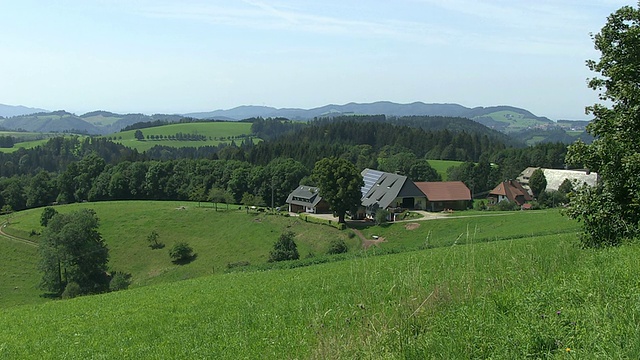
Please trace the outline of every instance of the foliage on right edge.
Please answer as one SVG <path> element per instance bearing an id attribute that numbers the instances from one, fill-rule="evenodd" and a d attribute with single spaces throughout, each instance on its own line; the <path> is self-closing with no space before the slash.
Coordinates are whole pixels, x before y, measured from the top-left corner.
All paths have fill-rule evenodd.
<path id="1" fill-rule="evenodd" d="M 584 227 L 584 232 L 582 237 L 583 245 L 593 247 L 620 244 L 623 239 L 637 237 L 640 218 L 640 70 L 640 10 L 626 5 L 609 16 L 605 25 L 598 34 L 593 36 L 595 48 L 602 53 L 599 61 L 589 60 L 586 65 L 593 71 L 601 75 L 590 80 L 588 85 L 592 89 L 600 92 L 599 99 L 613 104 L 610 108 L 598 103 L 587 108 L 587 113 L 593 114 L 594 119 L 587 129 L 595 138 L 591 146 L 579 141 L 570 146 L 567 156 L 567 163 L 583 166 L 599 174 L 600 180 L 595 188 L 581 187 L 574 192 L 568 212 L 569 216 L 582 222 Z"/>

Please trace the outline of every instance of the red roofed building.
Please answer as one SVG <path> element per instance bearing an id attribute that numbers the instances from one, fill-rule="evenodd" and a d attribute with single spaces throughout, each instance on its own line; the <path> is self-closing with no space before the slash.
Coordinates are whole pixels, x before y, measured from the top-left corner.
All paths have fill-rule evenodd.
<path id="1" fill-rule="evenodd" d="M 461 181 L 452 181 L 448 182 L 416 182 L 415 184 L 425 195 L 427 199 L 426 210 L 431 211 L 440 211 L 448 209 L 453 210 L 465 210 L 471 207 L 472 203 L 471 193 L 468 187 Z"/>
<path id="2" fill-rule="evenodd" d="M 488 196 L 489 202 L 491 204 L 496 204 L 502 201 L 508 200 L 516 203 L 522 206 L 527 201 L 533 200 L 531 195 L 522 186 L 519 182 L 512 180 L 507 180 L 499 184 L 492 190 L 490 192 Z"/>

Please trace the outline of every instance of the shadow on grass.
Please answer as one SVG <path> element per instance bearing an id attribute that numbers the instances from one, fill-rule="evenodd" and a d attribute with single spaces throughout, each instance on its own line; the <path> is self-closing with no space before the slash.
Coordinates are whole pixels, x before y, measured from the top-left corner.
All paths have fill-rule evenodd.
<path id="1" fill-rule="evenodd" d="M 195 252 L 194 254 L 188 257 L 184 257 L 179 259 L 173 260 L 172 262 L 177 265 L 185 265 L 190 263 L 195 260 L 196 260 L 197 256 L 197 255 Z"/>

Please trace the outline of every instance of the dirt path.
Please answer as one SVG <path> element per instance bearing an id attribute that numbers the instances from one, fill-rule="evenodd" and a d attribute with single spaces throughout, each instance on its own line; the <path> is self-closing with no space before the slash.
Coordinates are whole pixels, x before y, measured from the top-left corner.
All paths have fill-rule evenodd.
<path id="1" fill-rule="evenodd" d="M 378 246 L 378 244 L 382 242 L 386 242 L 386 239 L 382 237 L 375 239 L 370 240 L 365 237 L 360 230 L 353 228 L 349 228 L 361 239 L 362 243 L 362 248 L 367 249 L 372 246 Z"/>
<path id="2" fill-rule="evenodd" d="M 7 226 L 7 222 L 5 222 L 0 225 L 0 234 L 1 236 L 14 241 L 23 243 L 34 247 L 38 247 L 37 243 L 27 239 L 21 238 L 11 235 L 8 234 L 4 232 L 4 228 Z"/>

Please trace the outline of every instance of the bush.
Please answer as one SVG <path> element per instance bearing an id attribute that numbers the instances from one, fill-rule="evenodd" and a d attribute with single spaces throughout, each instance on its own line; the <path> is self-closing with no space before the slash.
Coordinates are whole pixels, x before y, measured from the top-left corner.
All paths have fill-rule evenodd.
<path id="1" fill-rule="evenodd" d="M 327 252 L 329 255 L 345 253 L 349 250 L 345 242 L 341 239 L 336 239 L 331 241 L 329 249 Z"/>
<path id="2" fill-rule="evenodd" d="M 77 282 L 71 282 L 66 285 L 66 286 L 61 296 L 64 299 L 69 299 L 74 298 L 82 294 L 82 290 Z"/>
<path id="3" fill-rule="evenodd" d="M 501 201 L 489 208 L 492 210 L 499 211 L 511 211 L 520 210 L 520 206 L 515 202 L 511 201 L 504 200 L 506 201 Z"/>
<path id="4" fill-rule="evenodd" d="M 295 260 L 299 259 L 299 254 L 297 250 L 297 246 L 294 241 L 295 233 L 288 231 L 280 235 L 279 239 L 275 242 L 269 258 L 268 262 L 273 262 L 289 260 Z"/>
<path id="5" fill-rule="evenodd" d="M 109 283 L 109 287 L 110 291 L 116 291 L 128 289 L 128 288 L 131 283 L 131 279 L 132 275 L 129 273 L 114 271 L 112 275 L 111 279 Z"/>
<path id="6" fill-rule="evenodd" d="M 173 262 L 177 264 L 182 264 L 190 262 L 195 256 L 193 253 L 193 249 L 185 242 L 181 242 L 176 244 L 170 249 L 169 254 Z"/>
<path id="7" fill-rule="evenodd" d="M 384 209 L 378 209 L 375 213 L 375 222 L 377 225 L 381 225 L 387 222 L 387 217 L 389 216 L 390 212 Z"/>
<path id="8" fill-rule="evenodd" d="M 147 241 L 152 249 L 159 249 L 164 248 L 165 244 L 160 242 L 159 241 L 159 235 L 154 229 L 147 237 Z"/>

